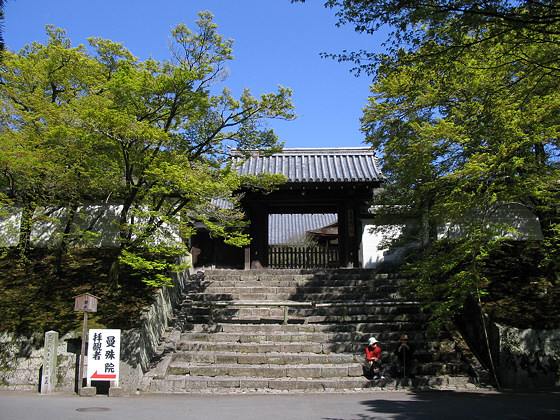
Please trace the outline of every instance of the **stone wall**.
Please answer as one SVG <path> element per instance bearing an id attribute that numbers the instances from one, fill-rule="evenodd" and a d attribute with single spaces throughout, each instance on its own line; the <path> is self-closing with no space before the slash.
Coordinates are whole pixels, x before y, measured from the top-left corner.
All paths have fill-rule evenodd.
<path id="1" fill-rule="evenodd" d="M 156 356 L 159 343 L 164 333 L 169 326 L 169 322 L 174 314 L 174 309 L 178 307 L 183 293 L 188 286 L 189 278 L 189 273 L 184 272 L 174 276 L 174 287 L 166 287 L 159 289 L 155 303 L 145 310 L 141 318 L 141 326 L 136 329 L 124 331 L 121 338 L 121 359 L 120 386 L 128 393 L 136 391 L 144 373 L 149 370 L 150 361 Z"/>
<path id="2" fill-rule="evenodd" d="M 38 333 L 31 336 L 17 336 L 12 334 L 0 333 L 0 390 L 35 391 L 40 392 L 39 387 L 43 362 L 43 346 L 44 336 Z M 57 351 L 58 355 L 57 360 L 58 367 L 57 372 L 57 390 L 62 391 L 74 390 L 77 385 L 77 361 L 79 357 L 81 342 L 79 334 L 69 334 L 59 338 Z"/>
<path id="3" fill-rule="evenodd" d="M 493 333 L 497 335 L 498 348 L 494 349 L 496 360 L 498 378 L 503 387 L 516 389 L 531 388 L 539 389 L 544 388 L 555 388 L 560 387 L 560 330 L 523 330 L 499 324 L 494 324 Z"/>
<path id="4" fill-rule="evenodd" d="M 140 326 L 132 330 L 122 331 L 121 342 L 120 385 L 127 394 L 136 391 L 144 373 L 149 369 L 150 360 L 156 355 L 160 339 L 167 328 L 174 313 L 174 308 L 178 306 L 182 293 L 188 285 L 189 274 L 185 272 L 174 276 L 174 287 L 166 287 L 159 290 L 155 303 L 144 310 L 140 320 Z M 31 336 L 17 336 L 12 334 L 0 333 L 0 390 L 39 391 L 43 358 L 43 348 L 44 334 L 38 333 Z M 81 332 L 60 336 L 57 350 L 58 356 L 58 363 L 56 391 L 77 391 L 77 382 L 79 357 L 81 346 Z"/>
<path id="5" fill-rule="evenodd" d="M 500 388 L 507 389 L 555 389 L 560 387 L 560 330 L 552 330 L 520 329 L 496 323 L 490 320 L 487 315 L 482 313 L 477 303 L 473 299 L 465 305 L 463 313 L 456 321 L 469 346 L 483 365 L 490 370 L 493 368 Z M 488 335 L 488 340 L 484 331 L 484 324 Z"/>

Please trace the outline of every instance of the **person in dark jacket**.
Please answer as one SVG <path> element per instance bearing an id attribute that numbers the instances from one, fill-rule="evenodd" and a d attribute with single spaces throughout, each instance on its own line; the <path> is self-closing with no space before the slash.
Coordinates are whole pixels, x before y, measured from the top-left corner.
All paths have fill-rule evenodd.
<path id="1" fill-rule="evenodd" d="M 413 365 L 413 357 L 415 349 L 414 344 L 409 342 L 408 335 L 402 335 L 399 342 L 395 348 L 394 353 L 398 359 L 398 364 L 397 368 L 400 373 L 401 371 L 404 377 L 413 377 L 412 371 Z"/>

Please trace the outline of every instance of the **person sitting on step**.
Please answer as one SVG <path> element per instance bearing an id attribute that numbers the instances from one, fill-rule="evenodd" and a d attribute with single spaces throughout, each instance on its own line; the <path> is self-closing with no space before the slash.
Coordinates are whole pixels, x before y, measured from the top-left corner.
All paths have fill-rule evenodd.
<path id="1" fill-rule="evenodd" d="M 368 345 L 365 350 L 366 355 L 365 359 L 364 368 L 364 375 L 369 379 L 384 379 L 381 373 L 381 349 L 378 344 L 378 341 L 374 337 L 370 337 L 368 341 Z"/>

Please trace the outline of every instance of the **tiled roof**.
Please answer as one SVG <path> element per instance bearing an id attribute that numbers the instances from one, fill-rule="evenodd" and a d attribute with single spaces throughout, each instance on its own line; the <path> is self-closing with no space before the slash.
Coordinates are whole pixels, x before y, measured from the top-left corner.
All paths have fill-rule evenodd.
<path id="1" fill-rule="evenodd" d="M 282 152 L 268 156 L 254 155 L 239 166 L 239 174 L 244 175 L 257 175 L 262 173 L 283 174 L 291 183 L 322 182 L 366 182 L 379 181 L 384 178 L 379 168 L 375 152 L 370 148 L 358 147 L 360 148 L 285 148 Z"/>
<path id="2" fill-rule="evenodd" d="M 269 245 L 285 244 L 300 239 L 305 238 L 305 232 L 321 228 L 329 225 L 337 221 L 337 214 L 269 214 Z"/>

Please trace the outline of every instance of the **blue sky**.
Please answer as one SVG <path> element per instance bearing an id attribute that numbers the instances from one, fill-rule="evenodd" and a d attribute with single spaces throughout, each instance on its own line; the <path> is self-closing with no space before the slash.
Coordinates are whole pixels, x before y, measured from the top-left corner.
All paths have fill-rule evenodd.
<path id="1" fill-rule="evenodd" d="M 230 77 L 224 84 L 233 91 L 234 95 L 239 95 L 244 87 L 249 87 L 254 95 L 275 91 L 279 84 L 293 89 L 293 99 L 299 119 L 291 122 L 273 121 L 269 123 L 287 147 L 352 147 L 363 146 L 363 136 L 359 131 L 359 119 L 368 96 L 370 80 L 367 76 L 356 77 L 350 73 L 351 64 L 320 58 L 319 53 L 378 49 L 381 40 L 371 36 L 358 34 L 349 27 L 336 28 L 335 11 L 323 8 L 323 0 L 309 0 L 304 4 L 291 4 L 289 0 L 161 0 L 157 1 L 137 0 L 8 0 L 5 9 L 4 39 L 8 49 L 17 51 L 26 44 L 34 41 L 45 42 L 45 25 L 50 24 L 65 29 L 74 46 L 86 42 L 86 38 L 96 36 L 123 43 L 133 54 L 143 60 L 151 56 L 157 59 L 168 59 L 168 40 L 171 28 L 181 22 L 194 29 L 198 11 L 208 10 L 212 12 L 220 34 L 234 40 L 234 60 L 229 63 Z"/>

